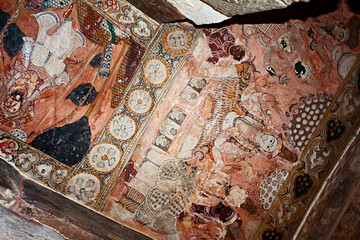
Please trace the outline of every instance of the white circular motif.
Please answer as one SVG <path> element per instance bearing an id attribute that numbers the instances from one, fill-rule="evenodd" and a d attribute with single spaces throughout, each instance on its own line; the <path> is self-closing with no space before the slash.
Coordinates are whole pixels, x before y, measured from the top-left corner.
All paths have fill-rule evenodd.
<path id="1" fill-rule="evenodd" d="M 185 30 L 179 27 L 174 27 L 176 28 L 171 28 L 167 30 L 164 36 L 163 41 L 163 45 L 165 50 L 172 54 L 177 55 L 181 55 L 185 54 L 188 49 L 190 45 L 190 37 L 189 33 Z"/>
<path id="2" fill-rule="evenodd" d="M 167 42 L 170 48 L 174 50 L 181 50 L 185 48 L 186 48 L 187 44 L 188 44 L 188 40 L 187 36 L 185 32 L 180 30 L 176 30 L 171 32 L 167 35 Z"/>
<path id="3" fill-rule="evenodd" d="M 129 93 L 128 98 L 126 104 L 129 110 L 133 113 L 137 115 L 142 115 L 148 113 L 151 109 L 153 105 L 153 100 L 150 93 L 147 90 L 143 89 L 134 89 Z"/>
<path id="4" fill-rule="evenodd" d="M 68 170 L 66 169 L 59 169 L 55 170 L 52 174 L 52 179 L 55 184 L 59 184 L 64 180 L 68 173 Z"/>
<path id="5" fill-rule="evenodd" d="M 137 126 L 135 120 L 129 116 L 127 115 L 121 114 L 113 117 L 109 124 L 108 128 L 108 132 L 110 136 L 111 136 L 117 140 L 121 141 L 125 141 L 131 138 L 135 133 L 137 129 Z"/>
<path id="6" fill-rule="evenodd" d="M 94 201 L 97 197 L 100 191 L 101 187 L 101 183 L 99 179 L 99 178 L 92 174 L 82 172 L 75 175 L 68 180 L 64 188 L 65 192 L 66 196 L 67 195 L 76 201 L 80 203 L 89 205 L 90 204 L 94 202 Z"/>
<path id="7" fill-rule="evenodd" d="M 100 173 L 105 173 L 109 172 L 115 168 L 119 162 L 121 158 L 121 151 L 114 144 L 110 143 L 102 143 L 95 145 L 90 151 L 90 152 L 88 156 L 88 161 L 91 168 Z"/>
<path id="8" fill-rule="evenodd" d="M 158 86 L 163 84 L 166 80 L 168 76 L 168 68 L 167 64 L 163 59 L 154 57 L 154 58 L 147 59 L 149 60 L 145 63 L 145 67 L 143 68 L 143 72 L 145 80 L 150 84 L 154 86 Z"/>
<path id="9" fill-rule="evenodd" d="M 17 158 L 16 165 L 20 167 L 22 170 L 27 171 L 31 169 L 33 163 L 35 163 L 38 159 L 39 158 L 38 155 L 32 152 L 22 152 L 17 155 Z"/>
<path id="10" fill-rule="evenodd" d="M 8 132 L 13 136 L 14 136 L 24 142 L 26 142 L 26 141 L 28 137 L 26 133 L 27 132 L 22 131 L 24 130 L 18 129 L 13 129 Z"/>
<path id="11" fill-rule="evenodd" d="M 151 35 L 151 31 L 149 26 L 147 22 L 143 20 L 139 19 L 138 18 L 137 25 L 132 28 L 132 29 L 134 33 L 142 38 L 149 38 Z"/>

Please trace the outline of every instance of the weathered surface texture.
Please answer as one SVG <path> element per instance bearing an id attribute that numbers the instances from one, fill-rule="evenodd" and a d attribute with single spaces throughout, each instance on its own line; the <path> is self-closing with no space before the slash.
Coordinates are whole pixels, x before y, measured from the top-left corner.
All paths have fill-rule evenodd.
<path id="1" fill-rule="evenodd" d="M 0 0 L 0 124 L 1 181 L 24 207 L 25 212 L 35 206 L 105 239 L 142 239 L 142 234 L 155 239 L 272 239 L 291 239 L 327 178 L 347 147 L 352 136 L 360 127 L 360 46 L 359 41 L 360 15 L 354 12 L 342 1 L 336 10 L 314 17 L 281 21 L 248 19 L 247 24 L 231 24 L 217 28 L 198 29 L 185 22 L 160 24 L 124 0 L 48 0 L 14 1 Z M 199 21 L 229 18 L 200 0 L 167 0 L 186 16 L 198 17 Z M 226 3 L 241 4 L 246 1 L 226 1 Z M 160 5 L 160 0 L 147 3 Z"/>
<path id="2" fill-rule="evenodd" d="M 358 135 L 342 159 L 339 160 L 339 164 L 327 183 L 319 197 L 316 201 L 298 235 L 298 239 L 306 239 L 313 240 L 317 239 L 322 240 L 355 239 L 359 239 L 360 235 L 359 229 L 360 211 L 359 207 L 360 167 L 360 135 Z"/>
<path id="3" fill-rule="evenodd" d="M 270 0 L 246 0 L 248 1 L 240 0 L 200 0 L 209 4 L 215 9 L 220 12 L 228 16 L 241 15 L 272 10 L 285 8 L 291 4 L 301 0 L 286 0 L 282 1 Z M 302 2 L 307 2 L 310 0 L 302 0 Z"/>
<path id="4" fill-rule="evenodd" d="M 0 172 L 1 204 L 9 208 L 24 218 L 49 226 L 55 229 L 66 237 L 72 239 L 140 239 L 148 239 L 147 237 L 121 225 L 87 208 L 82 206 L 55 192 L 23 176 L 16 170 L 7 163 L 0 161 Z"/>

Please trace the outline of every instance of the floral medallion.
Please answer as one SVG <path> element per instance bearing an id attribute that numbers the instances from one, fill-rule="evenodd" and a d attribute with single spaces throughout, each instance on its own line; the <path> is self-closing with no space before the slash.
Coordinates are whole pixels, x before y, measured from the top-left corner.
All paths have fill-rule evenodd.
<path id="1" fill-rule="evenodd" d="M 153 97 L 152 97 L 150 92 L 145 89 L 141 88 L 136 88 L 138 89 L 134 89 L 128 94 L 126 104 L 128 110 L 134 114 L 139 115 L 143 115 L 149 112 L 152 108 L 154 103 L 153 102 Z"/>
<path id="2" fill-rule="evenodd" d="M 150 57 L 152 58 L 148 58 L 144 65 L 143 70 L 143 75 L 146 82 L 153 86 L 159 86 L 163 84 L 167 79 L 169 74 L 169 70 L 168 65 L 165 60 L 159 57 Z"/>
<path id="3" fill-rule="evenodd" d="M 119 8 L 119 4 L 117 0 L 106 0 L 102 2 L 101 6 L 104 11 L 109 12 L 115 12 L 119 11 L 120 7 Z"/>
<path id="4" fill-rule="evenodd" d="M 68 173 L 69 172 L 68 169 L 62 168 L 58 168 L 60 169 L 56 169 L 52 174 L 52 182 L 56 185 L 60 184 L 64 180 Z"/>
<path id="5" fill-rule="evenodd" d="M 33 164 L 37 161 L 39 157 L 38 158 L 37 154 L 30 152 L 22 152 L 17 155 L 17 159 L 15 163 L 19 168 L 25 171 L 27 171 L 31 169 L 32 164 Z"/>
<path id="6" fill-rule="evenodd" d="M 85 172 L 80 172 L 71 177 L 66 183 L 64 187 L 64 191 L 66 195 L 67 195 L 76 201 L 84 204 L 89 205 L 94 202 L 98 195 L 101 189 L 101 182 L 99 178 L 93 174 Z"/>
<path id="7" fill-rule="evenodd" d="M 103 173 L 104 174 L 109 172 L 115 168 L 118 164 L 120 161 L 122 154 L 119 148 L 112 143 L 108 142 L 105 142 L 98 144 L 93 147 L 88 155 L 88 162 L 90 167 L 95 171 L 99 173 Z"/>
<path id="8" fill-rule="evenodd" d="M 107 127 L 107 131 L 109 135 L 110 136 L 116 140 L 120 141 L 124 141 L 128 140 L 133 137 L 137 130 L 137 126 L 136 122 L 131 116 L 123 114 L 118 114 L 113 117 L 110 121 Z"/>
<path id="9" fill-rule="evenodd" d="M 165 50 L 172 54 L 177 55 L 184 55 L 190 46 L 191 39 L 189 33 L 183 29 L 179 27 L 174 27 L 168 29 L 163 37 L 163 43 Z"/>
<path id="10" fill-rule="evenodd" d="M 52 162 L 51 164 L 51 160 L 47 160 L 49 161 L 42 161 L 36 164 L 34 167 L 35 176 L 40 179 L 44 181 L 48 180 L 50 178 L 51 174 L 53 171 L 55 167 L 54 166 Z"/>

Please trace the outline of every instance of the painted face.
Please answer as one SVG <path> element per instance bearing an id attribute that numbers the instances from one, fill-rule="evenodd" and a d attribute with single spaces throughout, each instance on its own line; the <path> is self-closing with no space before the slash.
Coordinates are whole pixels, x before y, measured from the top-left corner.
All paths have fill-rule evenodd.
<path id="1" fill-rule="evenodd" d="M 280 44 L 281 48 L 286 52 L 290 53 L 292 52 L 292 48 L 290 44 L 289 43 L 288 39 L 286 37 L 282 37 L 278 40 L 278 44 Z"/>
<path id="2" fill-rule="evenodd" d="M 271 153 L 275 151 L 278 143 L 277 139 L 272 135 L 268 134 L 264 134 L 259 140 L 260 148 L 267 153 Z"/>
<path id="3" fill-rule="evenodd" d="M 236 45 L 237 46 L 232 46 L 230 49 L 230 53 L 234 58 L 235 60 L 240 61 L 245 55 L 245 51 L 242 50 L 240 46 Z"/>
<path id="4" fill-rule="evenodd" d="M 8 112 L 9 111 L 10 113 L 14 113 L 18 111 L 20 111 L 19 110 L 21 106 L 21 99 L 20 95 L 12 95 L 14 96 L 9 96 L 5 102 L 4 103 L 5 106 Z"/>
<path id="5" fill-rule="evenodd" d="M 335 39 L 341 42 L 345 40 L 346 34 L 346 29 L 340 24 L 334 24 L 333 27 L 329 33 L 329 35 L 330 35 Z"/>

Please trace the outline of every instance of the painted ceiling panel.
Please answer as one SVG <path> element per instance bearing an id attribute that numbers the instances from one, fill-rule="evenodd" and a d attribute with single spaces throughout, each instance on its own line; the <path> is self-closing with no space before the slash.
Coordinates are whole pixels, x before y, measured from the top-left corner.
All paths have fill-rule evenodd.
<path id="1" fill-rule="evenodd" d="M 237 24 L 216 28 L 197 29 L 187 23 L 160 24 L 125 1 L 60 1 L 36 0 L 11 2 L 0 0 L 1 11 L 0 106 L 0 157 L 25 175 L 69 198 L 98 212 L 119 223 L 155 239 L 269 239 L 274 236 L 280 239 L 288 239 L 295 234 L 300 223 L 323 182 L 351 140 L 351 134 L 359 129 L 360 121 L 357 117 L 360 108 L 359 95 L 359 34 L 360 18 L 343 3 L 335 12 L 302 21 L 292 20 L 282 24 Z"/>
<path id="2" fill-rule="evenodd" d="M 353 142 L 349 152 L 344 156 L 344 160 L 339 163 L 340 166 L 334 172 L 331 179 L 327 182 L 326 186 L 319 196 L 315 203 L 302 227 L 297 230 L 299 230 L 298 235 L 305 239 L 312 237 L 319 239 L 355 239 L 359 238 L 359 229 L 356 227 L 359 226 L 359 212 L 358 212 L 360 200 L 359 189 L 359 182 L 360 178 L 358 165 L 360 158 L 360 148 L 355 146 L 359 141 L 359 137 L 356 137 Z"/>
<path id="3" fill-rule="evenodd" d="M 87 5 L 92 7 L 95 11 L 99 13 L 103 16 L 110 22 L 120 29 L 115 28 L 112 34 L 123 37 L 129 37 L 131 36 L 134 40 L 143 45 L 146 46 L 150 40 L 154 37 L 154 33 L 159 25 L 158 23 L 147 16 L 127 2 L 122 0 L 102 1 L 97 1 L 86 0 L 80 1 L 83 5 Z M 82 14 L 86 15 L 86 11 Z"/>

